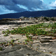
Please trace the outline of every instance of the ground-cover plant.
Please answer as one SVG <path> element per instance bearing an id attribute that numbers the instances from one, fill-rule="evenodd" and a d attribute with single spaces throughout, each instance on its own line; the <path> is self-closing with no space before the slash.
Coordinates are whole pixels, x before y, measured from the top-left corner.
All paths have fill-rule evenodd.
<path id="1" fill-rule="evenodd" d="M 25 39 L 25 44 L 29 44 L 27 43 L 31 41 L 32 42 L 33 42 L 32 37 L 27 34 L 26 35 L 27 39 Z"/>
<path id="2" fill-rule="evenodd" d="M 8 30 L 6 31 L 4 32 L 8 34 L 11 32 Z"/>
<path id="3" fill-rule="evenodd" d="M 14 46 L 15 45 L 14 42 L 16 40 L 11 39 L 13 40 L 7 42 L 6 45 L 7 46 L 11 45 Z"/>
<path id="4" fill-rule="evenodd" d="M 3 35 L 5 33 L 8 33 L 9 35 L 10 31 L 8 30 L 4 31 L 2 31 Z"/>
<path id="5" fill-rule="evenodd" d="M 11 42 L 12 43 L 16 40 L 12 39 Z"/>
<path id="6" fill-rule="evenodd" d="M 27 39 L 29 38 L 25 39 L 25 43 L 28 44 L 28 42 L 31 42 L 29 41 L 33 42 L 33 40 L 31 39 Z"/>
<path id="7" fill-rule="evenodd" d="M 52 26 L 53 29 L 56 29 L 56 24 L 55 22 Z"/>
<path id="8" fill-rule="evenodd" d="M 6 31 L 2 31 L 3 35 L 5 32 Z"/>
<path id="9" fill-rule="evenodd" d="M 4 50 L 2 49 L 4 48 L 0 47 L 0 51 Z"/>
<path id="10" fill-rule="evenodd" d="M 5 36 L 8 36 L 9 33 L 14 34 L 22 34 L 23 35 L 27 34 L 30 35 L 28 34 L 37 35 L 52 35 L 49 33 L 53 32 L 51 33 L 56 33 L 56 30 L 54 30 L 47 32 L 49 31 L 44 31 L 44 29 L 39 29 L 42 28 L 49 28 L 56 29 L 56 23 L 50 24 L 52 23 L 40 23 L 40 24 L 28 26 L 23 28 L 19 28 L 9 31 L 10 30 L 4 31 L 2 32 L 5 33 Z"/>
<path id="11" fill-rule="evenodd" d="M 32 36 L 30 36 L 26 34 L 27 40 L 25 41 L 32 41 Z"/>
<path id="12" fill-rule="evenodd" d="M 44 23 L 42 27 L 43 28 L 49 28 L 53 27 L 54 24 L 48 23 Z"/>
<path id="13" fill-rule="evenodd" d="M 56 29 L 53 29 L 49 32 L 52 32 L 54 35 L 56 33 Z"/>
<path id="14" fill-rule="evenodd" d="M 3 36 L 8 36 L 8 33 L 7 33 Z"/>
<path id="15" fill-rule="evenodd" d="M 16 40 L 12 39 L 10 42 L 11 45 L 14 46 L 14 41 Z"/>
<path id="16" fill-rule="evenodd" d="M 1 45 L 5 45 L 6 43 L 7 42 L 2 42 L 1 44 L 0 42 Z"/>

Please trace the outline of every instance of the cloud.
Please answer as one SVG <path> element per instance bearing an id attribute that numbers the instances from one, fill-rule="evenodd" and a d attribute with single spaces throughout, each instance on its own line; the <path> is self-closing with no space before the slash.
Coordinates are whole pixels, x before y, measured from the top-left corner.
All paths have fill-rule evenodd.
<path id="1" fill-rule="evenodd" d="M 53 1 L 50 5 L 51 7 L 56 8 L 56 4 L 56 0 L 55 1 L 54 3 Z"/>
<path id="2" fill-rule="evenodd" d="M 14 5 L 14 4 L 13 0 L 0 0 L 0 5 Z"/>
<path id="3" fill-rule="evenodd" d="M 6 9 L 4 5 L 0 5 L 0 14 L 4 14 L 11 13 L 17 13 L 13 10 L 10 10 Z"/>
<path id="4" fill-rule="evenodd" d="M 19 11 L 19 12 L 24 11 L 25 11 L 25 9 L 20 7 L 16 5 L 12 6 L 14 5 L 9 6 L 11 5 L 6 5 L 5 7 L 10 10 Z"/>
<path id="5" fill-rule="evenodd" d="M 7 10 L 8 11 L 17 12 L 28 11 L 32 11 L 43 10 L 48 9 L 47 5 L 43 3 L 43 0 L 0 0 L 0 2 L 1 8 L 0 6 L 1 10 L 0 8 L 1 11 L 0 12 L 4 11 L 3 12 Z M 5 9 L 2 8 L 3 6 L 4 8 Z"/>
<path id="6" fill-rule="evenodd" d="M 46 6 L 43 6 L 46 4 L 42 4 L 44 3 L 40 0 L 13 0 L 15 4 L 18 4 L 28 7 L 29 10 L 32 10 L 32 8 L 37 8 L 42 9 L 46 9 Z"/>

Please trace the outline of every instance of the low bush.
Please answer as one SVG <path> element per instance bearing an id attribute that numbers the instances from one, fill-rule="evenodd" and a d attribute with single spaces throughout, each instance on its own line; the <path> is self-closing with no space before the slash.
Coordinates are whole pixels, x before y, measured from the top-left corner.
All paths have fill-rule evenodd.
<path id="1" fill-rule="evenodd" d="M 47 21 L 49 21 L 49 18 L 45 17 L 43 18 Z"/>
<path id="2" fill-rule="evenodd" d="M 0 51 L 4 50 L 2 49 L 4 48 L 0 47 Z"/>

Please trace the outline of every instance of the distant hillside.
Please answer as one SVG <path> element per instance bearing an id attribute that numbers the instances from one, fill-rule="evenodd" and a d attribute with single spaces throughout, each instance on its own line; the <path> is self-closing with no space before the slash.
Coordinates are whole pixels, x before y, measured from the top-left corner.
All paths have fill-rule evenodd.
<path id="1" fill-rule="evenodd" d="M 27 11 L 19 13 L 14 13 L 8 14 L 0 15 L 0 19 L 5 18 L 18 18 L 22 16 L 29 17 L 38 17 L 43 16 L 52 17 L 56 17 L 56 10 L 48 10 L 44 11 L 35 11 L 33 12 Z"/>

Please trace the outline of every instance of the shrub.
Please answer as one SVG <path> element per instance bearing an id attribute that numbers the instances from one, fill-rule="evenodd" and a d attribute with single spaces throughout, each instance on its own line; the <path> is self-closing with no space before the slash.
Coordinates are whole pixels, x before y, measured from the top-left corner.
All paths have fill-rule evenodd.
<path id="1" fill-rule="evenodd" d="M 43 18 L 48 21 L 49 21 L 49 18 L 45 17 Z"/>
<path id="2" fill-rule="evenodd" d="M 4 48 L 0 47 L 0 51 L 4 50 L 2 49 Z"/>
<path id="3" fill-rule="evenodd" d="M 52 21 L 54 21 L 54 18 L 51 18 Z"/>

